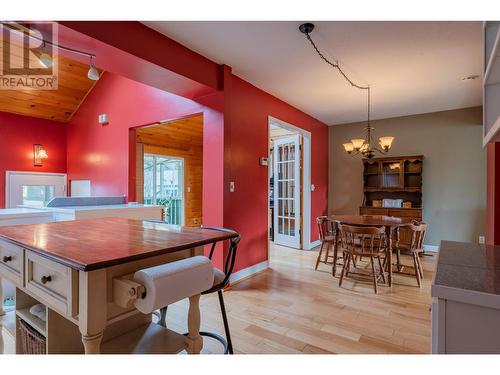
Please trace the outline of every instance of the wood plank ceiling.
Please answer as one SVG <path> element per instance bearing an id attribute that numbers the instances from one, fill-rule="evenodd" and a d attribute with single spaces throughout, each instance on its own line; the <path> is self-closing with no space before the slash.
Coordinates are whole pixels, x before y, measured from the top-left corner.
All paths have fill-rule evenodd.
<path id="1" fill-rule="evenodd" d="M 0 90 L 0 111 L 63 122 L 64 123 L 69 122 L 85 98 L 93 88 L 97 81 L 90 80 L 87 76 L 89 65 L 76 61 L 64 56 L 58 55 L 58 90 L 37 90 L 33 89 L 19 90 Z"/>

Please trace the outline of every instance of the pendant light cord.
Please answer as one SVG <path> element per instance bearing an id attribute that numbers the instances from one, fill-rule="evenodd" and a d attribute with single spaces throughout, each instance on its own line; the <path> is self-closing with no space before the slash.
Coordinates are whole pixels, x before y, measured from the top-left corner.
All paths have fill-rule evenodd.
<path id="1" fill-rule="evenodd" d="M 333 62 L 331 61 L 323 55 L 310 36 L 310 33 L 305 33 L 306 37 L 313 47 L 319 56 L 327 63 L 333 67 L 337 69 L 347 82 L 351 84 L 354 87 L 364 90 L 370 90 L 370 86 L 369 85 L 365 86 L 359 85 L 352 81 L 342 69 L 338 63 L 339 62 Z"/>
<path id="2" fill-rule="evenodd" d="M 334 68 L 338 70 L 338 71 L 347 82 L 353 87 L 357 88 L 361 90 L 367 90 L 367 100 L 368 106 L 367 110 L 368 114 L 368 135 L 370 136 L 370 85 L 363 86 L 356 83 L 350 79 L 340 66 L 338 62 L 331 62 L 328 58 L 324 56 L 312 39 L 309 32 L 304 32 L 307 39 L 313 47 L 322 60 L 323 60 L 328 64 Z"/>

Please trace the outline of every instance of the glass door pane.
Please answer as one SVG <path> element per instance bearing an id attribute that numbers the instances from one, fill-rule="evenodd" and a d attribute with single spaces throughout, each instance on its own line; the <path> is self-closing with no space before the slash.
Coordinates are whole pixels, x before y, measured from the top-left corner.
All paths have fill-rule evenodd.
<path id="1" fill-rule="evenodd" d="M 294 136 L 275 141 L 274 146 L 274 154 L 273 161 L 275 173 L 273 186 L 275 186 L 274 196 L 275 212 L 274 210 L 275 232 L 274 239 L 277 244 L 299 248 L 300 244 L 299 228 L 300 222 L 299 218 L 300 214 L 299 210 L 300 206 L 299 185 L 299 136 Z"/>
<path id="2" fill-rule="evenodd" d="M 183 225 L 184 215 L 184 204 L 183 199 L 184 181 L 184 163 L 183 159 L 160 155 L 144 155 L 144 203 L 161 205 L 165 207 L 165 215 L 164 220 L 170 224 Z"/>

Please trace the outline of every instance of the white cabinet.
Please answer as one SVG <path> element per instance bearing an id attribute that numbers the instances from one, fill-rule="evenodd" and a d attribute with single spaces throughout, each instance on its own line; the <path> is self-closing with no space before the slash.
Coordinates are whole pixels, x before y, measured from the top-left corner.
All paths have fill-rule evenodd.
<path id="1" fill-rule="evenodd" d="M 490 142 L 496 141 L 500 141 L 500 49 L 500 22 L 485 22 L 483 33 L 484 59 L 483 101 L 483 146 Z"/>
<path id="2" fill-rule="evenodd" d="M 495 246 L 447 241 L 442 241 L 438 257 L 438 261 L 431 289 L 431 293 L 433 298 L 431 319 L 432 339 L 432 354 L 500 354 L 500 291 L 498 287 L 500 279 L 500 263 L 496 254 L 500 254 L 500 247 Z"/>

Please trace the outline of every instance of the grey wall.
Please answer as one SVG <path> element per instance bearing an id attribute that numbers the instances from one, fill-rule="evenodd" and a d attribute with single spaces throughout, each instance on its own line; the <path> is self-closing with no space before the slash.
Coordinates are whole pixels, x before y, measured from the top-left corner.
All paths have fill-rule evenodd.
<path id="1" fill-rule="evenodd" d="M 396 136 L 392 148 L 386 156 L 424 155 L 423 188 L 423 216 L 429 227 L 426 243 L 430 245 L 438 245 L 440 240 L 448 240 L 478 242 L 478 235 L 484 235 L 485 227 L 486 192 L 486 154 L 482 147 L 482 107 L 456 110 L 372 121 L 375 131 L 375 138 L 384 135 Z M 360 138 L 366 123 L 330 126 L 329 133 L 329 214 L 357 214 L 363 198 L 362 181 L 362 163 L 359 156 L 349 156 L 343 149 L 342 144 L 352 138 Z"/>

